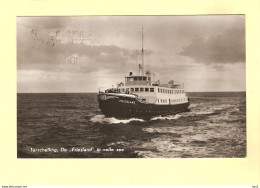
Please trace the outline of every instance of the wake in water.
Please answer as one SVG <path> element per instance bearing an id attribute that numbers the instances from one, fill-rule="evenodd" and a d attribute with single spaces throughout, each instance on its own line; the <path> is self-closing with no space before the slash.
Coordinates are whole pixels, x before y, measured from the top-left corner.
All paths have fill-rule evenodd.
<path id="1" fill-rule="evenodd" d="M 138 121 L 143 122 L 146 120 L 134 118 L 128 119 L 122 119 L 122 120 L 114 118 L 115 117 L 111 117 L 109 118 L 105 117 L 105 115 L 97 115 L 93 117 L 89 120 L 95 123 L 108 124 L 117 124 L 121 123 L 125 124 L 129 123 L 133 121 Z"/>
<path id="2" fill-rule="evenodd" d="M 143 122 L 147 122 L 147 121 L 147 120 L 135 118 L 125 119 L 117 119 L 113 117 L 105 117 L 105 115 L 96 115 L 89 120 L 95 123 L 110 124 L 117 124 L 121 123 L 125 124 L 136 121 Z M 159 116 L 152 118 L 149 120 L 148 121 L 163 120 L 172 120 L 177 119 L 181 117 L 181 115 L 177 114 L 175 115 Z"/>
<path id="3" fill-rule="evenodd" d="M 176 115 L 172 115 L 162 116 L 155 117 L 151 119 L 150 120 L 150 121 L 159 120 L 172 120 L 177 119 L 181 117 L 181 115 L 177 114 Z"/>

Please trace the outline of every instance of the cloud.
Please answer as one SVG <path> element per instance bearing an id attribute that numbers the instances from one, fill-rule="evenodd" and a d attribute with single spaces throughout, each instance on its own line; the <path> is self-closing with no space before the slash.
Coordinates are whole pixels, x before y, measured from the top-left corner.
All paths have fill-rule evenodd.
<path id="1" fill-rule="evenodd" d="M 73 21 L 72 17 L 66 17 L 52 16 L 46 17 L 48 16 L 32 16 L 30 17 L 17 17 L 17 25 L 32 29 L 62 29 L 67 27 L 67 25 L 71 24 L 72 20 Z"/>
<path id="2" fill-rule="evenodd" d="M 243 28 L 233 28 L 219 34 L 213 35 L 206 37 L 202 36 L 198 36 L 194 37 L 190 44 L 184 47 L 179 54 L 185 56 L 187 56 L 193 59 L 198 63 L 211 64 L 215 63 L 215 64 L 238 63 L 245 62 L 245 32 Z"/>
<path id="3" fill-rule="evenodd" d="M 244 16 L 236 15 L 207 15 L 203 16 L 97 16 L 75 17 L 17 17 L 17 52 L 18 88 L 19 92 L 26 88 L 37 92 L 46 91 L 69 91 L 73 92 L 82 91 L 96 91 L 96 88 L 122 81 L 129 71 L 137 73 L 137 64 L 141 62 L 141 58 L 136 59 L 136 49 L 140 49 L 142 45 L 141 38 L 141 28 L 144 27 L 144 48 L 151 51 L 151 55 L 145 58 L 146 67 L 158 75 L 157 79 L 168 81 L 173 79 L 186 82 L 192 90 L 206 90 L 210 86 L 212 90 L 220 88 L 215 85 L 220 85 L 225 75 L 230 75 L 227 87 L 235 89 L 244 88 L 244 83 L 234 75 L 246 71 L 243 67 L 236 74 L 234 68 L 237 64 L 241 65 L 245 60 L 245 24 Z M 58 39 L 53 42 L 47 31 L 82 31 L 95 37 L 96 43 L 83 44 L 71 42 L 60 41 Z M 76 54 L 78 61 L 69 63 L 68 59 Z M 31 30 L 37 30 L 37 37 Z M 214 81 L 214 86 L 206 79 Z M 203 86 L 198 84 L 203 82 Z"/>
<path id="4" fill-rule="evenodd" d="M 70 43 L 65 44 L 55 41 L 53 45 L 51 44 L 46 44 L 49 42 L 45 38 L 39 37 L 39 39 L 35 40 L 34 35 L 32 35 L 28 29 L 22 32 L 18 33 L 17 52 L 17 59 L 18 69 L 23 70 L 33 69 L 36 70 L 52 71 L 61 72 L 82 72 L 87 73 L 101 69 L 108 69 L 112 72 L 121 73 L 123 68 L 129 66 L 133 61 L 135 55 L 135 51 L 127 49 L 112 45 L 89 45 Z M 72 55 L 77 54 L 78 58 L 78 63 L 72 63 L 68 61 L 68 57 L 74 56 Z"/>

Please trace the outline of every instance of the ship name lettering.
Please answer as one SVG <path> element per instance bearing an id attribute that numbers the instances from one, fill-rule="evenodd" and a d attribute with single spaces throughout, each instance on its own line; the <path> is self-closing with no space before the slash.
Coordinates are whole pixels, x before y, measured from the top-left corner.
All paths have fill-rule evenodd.
<path id="1" fill-rule="evenodd" d="M 124 103 L 135 104 L 135 101 L 123 100 L 119 100 L 120 103 Z"/>

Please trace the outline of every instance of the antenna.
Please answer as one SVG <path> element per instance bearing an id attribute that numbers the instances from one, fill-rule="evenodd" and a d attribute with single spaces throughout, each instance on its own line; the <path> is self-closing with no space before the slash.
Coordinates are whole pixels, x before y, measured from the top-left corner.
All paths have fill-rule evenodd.
<path id="1" fill-rule="evenodd" d="M 143 37 L 144 39 L 143 34 L 143 26 L 142 29 L 142 75 L 144 75 L 144 55 L 143 42 Z"/>
<path id="2" fill-rule="evenodd" d="M 141 71 L 141 75 L 145 75 L 144 70 L 144 51 L 145 51 L 143 47 L 144 46 L 143 39 L 144 38 L 143 31 L 143 26 L 142 28 L 142 47 L 141 51 L 142 55 L 141 53 L 142 57 L 142 64 L 138 64 L 138 69 L 139 67 L 138 72 L 139 76 L 140 74 Z"/>

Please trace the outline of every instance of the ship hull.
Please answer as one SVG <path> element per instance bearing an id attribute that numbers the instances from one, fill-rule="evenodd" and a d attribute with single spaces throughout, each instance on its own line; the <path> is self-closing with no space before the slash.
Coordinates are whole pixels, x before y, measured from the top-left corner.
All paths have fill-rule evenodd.
<path id="1" fill-rule="evenodd" d="M 113 117 L 121 119 L 126 118 L 151 118 L 156 116 L 160 116 L 180 113 L 181 112 L 187 111 L 188 108 L 190 104 L 189 102 L 178 104 L 169 104 L 163 105 L 144 103 L 146 102 L 140 102 L 137 98 L 130 95 L 120 95 L 112 93 L 100 93 L 102 94 L 98 94 L 98 99 L 99 107 L 103 114 L 107 117 Z"/>

